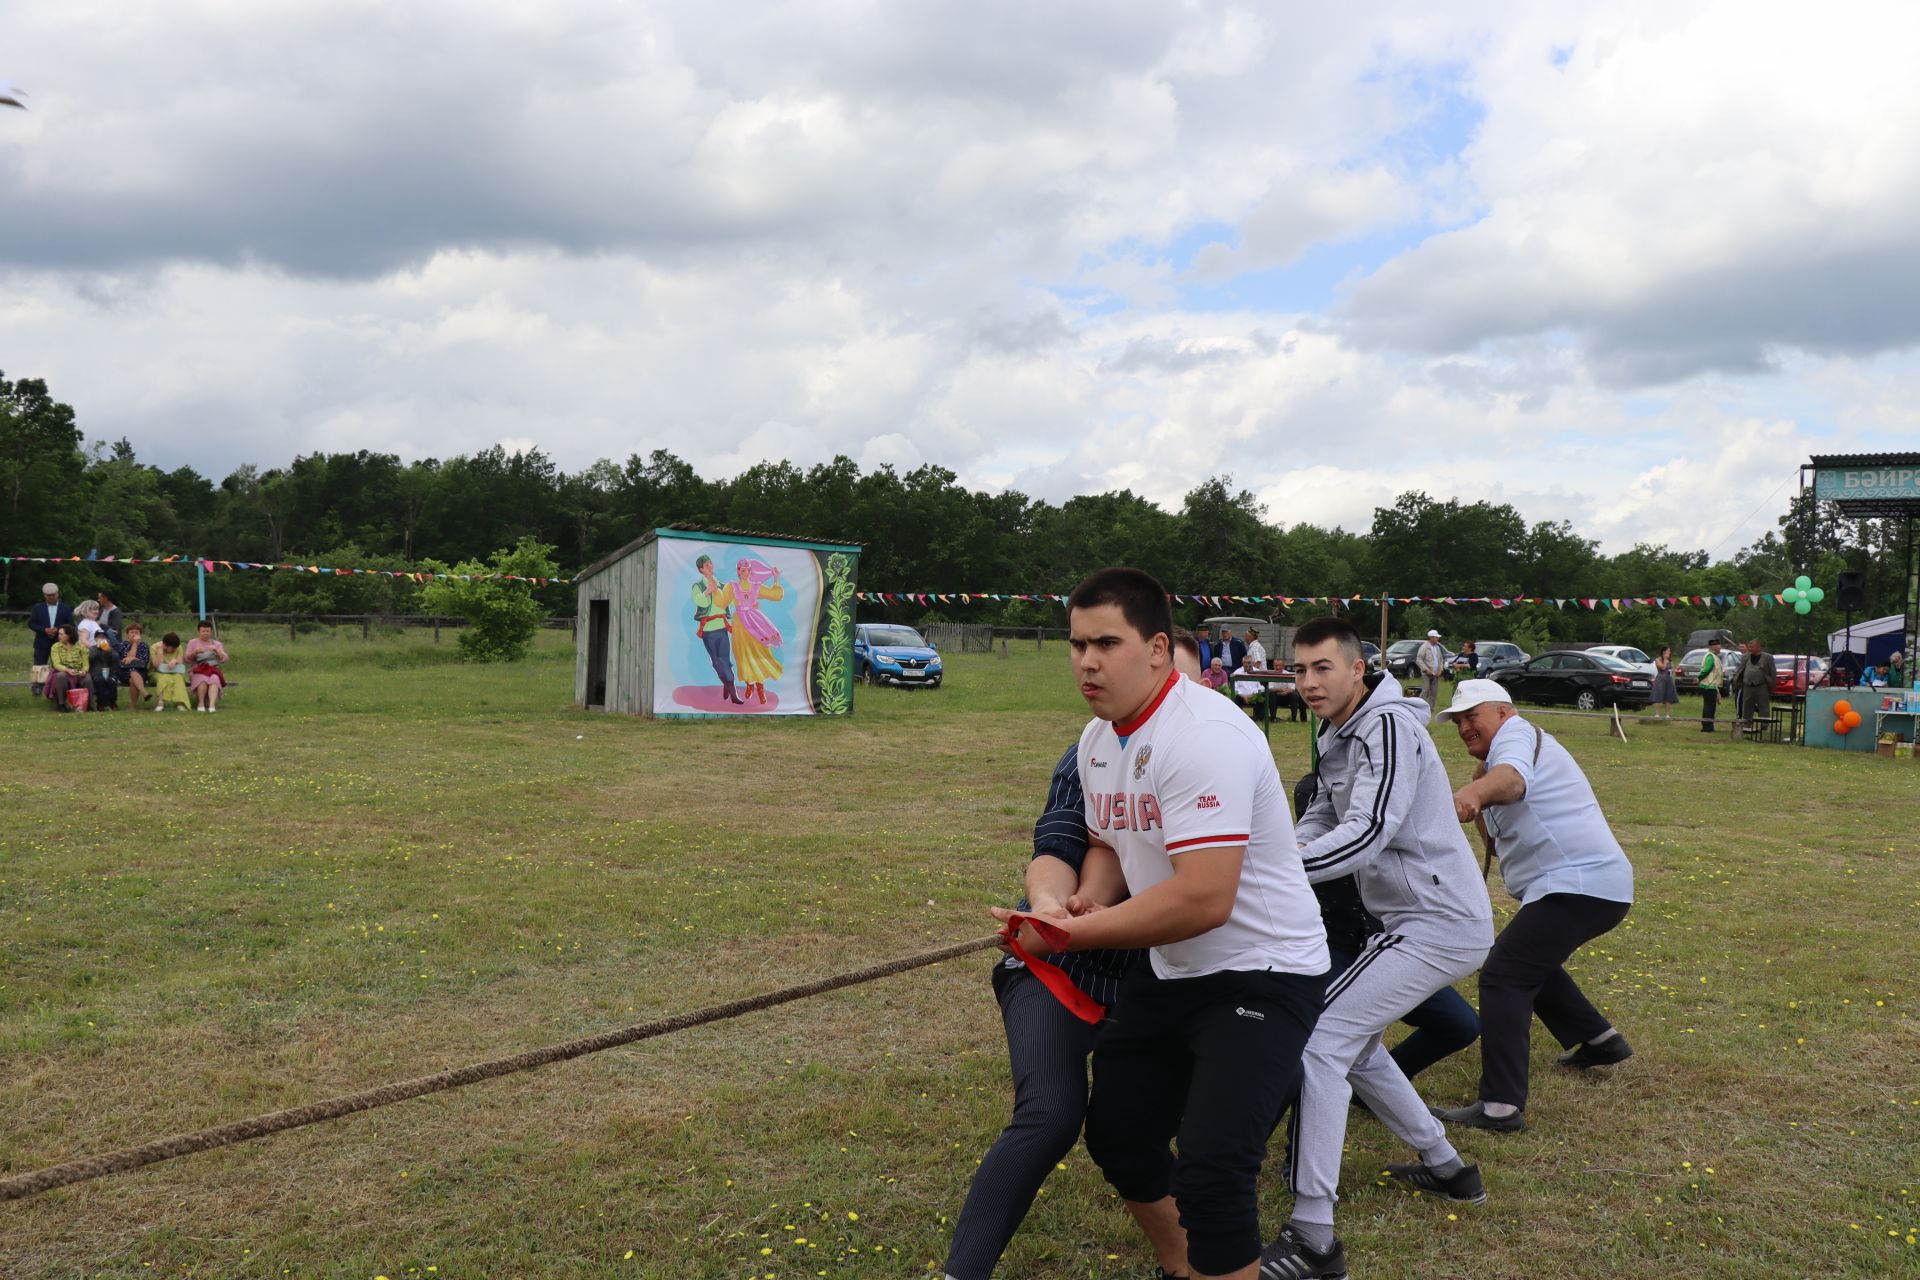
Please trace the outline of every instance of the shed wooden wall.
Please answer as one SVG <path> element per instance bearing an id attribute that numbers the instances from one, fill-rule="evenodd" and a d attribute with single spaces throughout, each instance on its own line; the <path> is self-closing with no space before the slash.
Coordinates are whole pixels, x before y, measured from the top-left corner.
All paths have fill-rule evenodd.
<path id="1" fill-rule="evenodd" d="M 608 661 L 605 711 L 632 714 L 651 714 L 655 634 L 655 601 L 658 559 L 658 541 L 649 541 L 579 585 L 577 598 L 576 705 L 585 706 L 588 677 L 587 663 L 591 629 L 591 601 L 601 599 L 609 601 Z"/>

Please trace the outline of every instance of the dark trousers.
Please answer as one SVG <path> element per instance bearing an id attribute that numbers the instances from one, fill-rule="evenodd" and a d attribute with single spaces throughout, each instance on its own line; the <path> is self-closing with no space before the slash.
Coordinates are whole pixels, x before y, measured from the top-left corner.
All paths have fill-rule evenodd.
<path id="1" fill-rule="evenodd" d="M 1524 1107 L 1527 1101 L 1529 1044 L 1532 1017 L 1536 1014 L 1565 1049 L 1606 1032 L 1612 1024 L 1591 1003 L 1563 967 L 1572 954 L 1587 942 L 1612 930 L 1627 916 L 1630 904 L 1574 894 L 1551 894 L 1523 906 L 1497 937 L 1479 977 L 1482 1048 L 1481 1100 Z"/>
<path id="2" fill-rule="evenodd" d="M 730 652 L 730 634 L 725 628 L 717 631 L 700 633 L 700 638 L 706 650 L 717 678 L 729 689 L 734 685 L 735 677 Z"/>
<path id="3" fill-rule="evenodd" d="M 1719 695 L 1717 688 L 1703 687 L 1701 691 L 1703 698 L 1703 708 L 1701 726 L 1703 732 L 1714 732 L 1717 713 Z"/>
<path id="4" fill-rule="evenodd" d="M 1480 1019 L 1473 1006 L 1451 986 L 1439 990 L 1404 1015 L 1399 1021 L 1415 1029 L 1389 1052 L 1408 1080 L 1447 1057 L 1472 1045 L 1481 1033 Z M 1329 981 L 1343 973 L 1357 960 L 1359 953 L 1329 944 L 1332 963 Z"/>
<path id="5" fill-rule="evenodd" d="M 1285 1102 L 1299 1087 L 1301 1055 L 1325 997 L 1326 975 L 1231 971 L 1184 979 L 1159 979 L 1143 964 L 1128 977 L 1097 1037 L 1086 1132 L 1087 1150 L 1122 1199 L 1151 1204 L 1171 1194 L 1177 1203 L 1193 1270 L 1210 1275 L 1228 1274 L 1257 1260 L 1264 1243 L 1259 1228 L 1256 1184 L 1268 1140 Z M 1177 1165 L 1169 1143 L 1178 1141 Z"/>
<path id="6" fill-rule="evenodd" d="M 1033 1203 L 1045 1179 L 1079 1138 L 1088 1103 L 1088 1061 L 1098 1029 L 1073 1015 L 1025 969 L 995 969 L 994 984 L 1006 1034 L 1014 1087 L 1013 1116 L 981 1161 L 955 1226 L 944 1271 L 958 1280 L 987 1280 Z"/>

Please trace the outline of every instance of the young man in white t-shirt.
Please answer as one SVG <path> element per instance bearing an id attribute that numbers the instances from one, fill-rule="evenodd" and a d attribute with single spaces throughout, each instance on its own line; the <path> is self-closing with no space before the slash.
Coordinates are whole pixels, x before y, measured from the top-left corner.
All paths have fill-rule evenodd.
<path id="1" fill-rule="evenodd" d="M 1086 1136 L 1088 1150 L 1149 1237 L 1164 1275 L 1255 1280 L 1261 1250 L 1256 1183 L 1270 1133 L 1299 1078 L 1300 1056 L 1324 996 L 1328 954 L 1317 904 L 1293 841 L 1289 807 L 1263 735 L 1232 704 L 1173 671 L 1170 612 L 1164 588 L 1142 571 L 1120 568 L 1095 573 L 1068 598 L 1075 677 L 1095 717 L 1082 734 L 1079 756 L 1090 841 L 1088 860 L 1117 859 L 1127 899 L 1065 920 L 1069 951 L 1148 946 L 1151 962 L 1130 972 L 1096 1041 Z M 1030 951 L 1047 947 L 1028 927 L 1020 939 Z"/>

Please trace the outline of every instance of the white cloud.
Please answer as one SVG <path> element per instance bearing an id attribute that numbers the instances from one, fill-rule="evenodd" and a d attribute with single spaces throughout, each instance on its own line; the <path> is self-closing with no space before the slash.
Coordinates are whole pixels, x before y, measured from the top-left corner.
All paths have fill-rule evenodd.
<path id="1" fill-rule="evenodd" d="M 1920 87 L 1907 66 L 1920 11 L 1872 3 L 1833 13 L 1733 3 L 1376 7 L 1366 15 L 1215 3 L 873 7 L 840 0 L 744 11 L 722 24 L 692 4 L 363 7 L 312 1 L 268 10 L 210 0 L 153 11 L 45 0 L 10 11 L 10 70 L 35 88 L 34 114 L 0 121 L 0 178 L 10 198 L 0 249 L 0 343 L 8 376 L 45 376 L 94 439 L 127 436 L 146 458 L 211 472 L 321 449 L 384 449 L 411 457 L 537 445 L 567 467 L 664 447 L 719 475 L 768 459 L 950 466 L 969 484 L 1017 486 L 1051 500 L 1123 484 L 1167 503 L 1221 471 L 1263 495 L 1275 517 L 1361 527 L 1402 489 L 1513 502 L 1531 519 L 1567 519 L 1608 545 L 1744 543 L 1771 522 L 1770 491 L 1810 448 L 1895 448 L 1919 425 Z M 1316 258 L 1402 235 L 1344 294 Z"/>

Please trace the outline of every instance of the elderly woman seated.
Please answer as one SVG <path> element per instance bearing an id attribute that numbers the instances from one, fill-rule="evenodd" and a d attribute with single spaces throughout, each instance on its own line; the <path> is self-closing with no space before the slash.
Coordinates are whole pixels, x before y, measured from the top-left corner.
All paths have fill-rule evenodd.
<path id="1" fill-rule="evenodd" d="M 43 692 L 58 711 L 71 710 L 67 691 L 76 688 L 86 689 L 88 685 L 89 651 L 81 644 L 78 628 L 70 623 L 59 627 L 57 637 L 49 653 L 49 674 Z"/>

